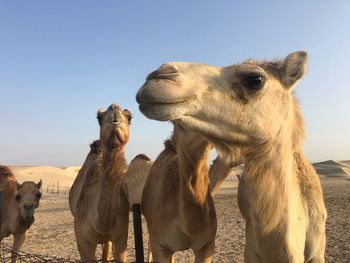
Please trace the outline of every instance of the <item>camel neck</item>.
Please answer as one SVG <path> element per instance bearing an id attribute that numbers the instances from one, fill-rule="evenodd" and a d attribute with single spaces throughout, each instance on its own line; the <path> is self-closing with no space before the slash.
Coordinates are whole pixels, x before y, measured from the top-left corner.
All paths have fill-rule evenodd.
<path id="1" fill-rule="evenodd" d="M 112 149 L 113 150 L 103 147 L 102 154 L 102 168 L 101 166 L 102 173 L 99 180 L 97 197 L 96 206 L 96 215 L 94 224 L 95 230 L 102 234 L 106 234 L 110 230 L 111 226 L 115 224 L 117 214 L 116 212 L 121 204 L 120 197 L 121 186 L 121 182 L 123 177 L 126 166 L 124 155 L 124 148 Z"/>
<path id="2" fill-rule="evenodd" d="M 215 213 L 215 211 L 209 211 L 209 207 L 213 206 L 211 197 L 209 193 L 208 178 L 208 171 L 207 162 L 210 148 L 209 146 L 197 151 L 183 152 L 178 153 L 179 159 L 180 188 L 179 197 L 179 212 L 184 221 L 183 222 L 183 230 L 189 235 L 195 235 L 206 230 L 211 218 Z"/>
<path id="3" fill-rule="evenodd" d="M 180 184 L 181 194 L 182 198 L 194 204 L 200 205 L 204 205 L 205 203 L 208 192 L 208 185 L 209 181 L 208 176 L 208 167 L 207 162 L 210 150 L 210 146 L 208 145 L 203 149 L 199 149 L 199 151 L 187 152 L 178 152 L 179 160 Z"/>
<path id="4" fill-rule="evenodd" d="M 263 234 L 267 234 L 279 226 L 282 217 L 289 213 L 291 201 L 293 201 L 290 195 L 296 193 L 290 193 L 296 189 L 295 185 L 297 182 L 293 173 L 293 153 L 291 143 L 286 143 L 278 140 L 273 143 L 263 144 L 255 148 L 254 151 L 246 156 L 245 168 L 243 174 L 243 179 L 245 187 L 244 191 L 247 191 L 249 198 L 249 209 L 255 217 L 257 226 Z"/>
<path id="5" fill-rule="evenodd" d="M 121 181 L 122 178 L 124 174 L 126 167 L 126 163 L 124 153 L 124 147 L 122 146 L 119 148 L 113 149 L 109 149 L 105 147 L 103 147 L 102 154 L 102 175 L 101 179 L 108 180 L 106 181 L 112 182 Z"/>

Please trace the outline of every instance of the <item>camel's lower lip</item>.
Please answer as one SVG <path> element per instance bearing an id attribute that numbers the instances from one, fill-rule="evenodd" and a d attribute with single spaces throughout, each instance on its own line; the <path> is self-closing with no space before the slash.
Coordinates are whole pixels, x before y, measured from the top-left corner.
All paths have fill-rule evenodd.
<path id="1" fill-rule="evenodd" d="M 164 98 L 148 98 L 143 97 L 138 94 L 136 98 L 139 105 L 151 105 L 149 106 L 156 105 L 165 105 L 172 106 L 178 104 L 187 102 L 196 99 L 196 96 L 190 96 L 179 98 L 174 98 L 167 100 Z"/>
<path id="2" fill-rule="evenodd" d="M 146 110 L 153 108 L 165 108 L 175 106 L 178 104 L 180 104 L 186 101 L 181 101 L 179 102 L 168 103 L 166 102 L 154 102 L 140 103 L 139 106 L 140 111 L 143 112 Z"/>
<path id="3" fill-rule="evenodd" d="M 144 103 L 140 103 L 139 105 L 139 109 L 147 118 L 156 120 L 161 121 L 167 121 L 176 119 L 185 112 L 187 108 L 186 105 L 187 105 L 192 102 L 190 101 L 192 100 L 181 100 L 183 101 L 168 103 L 162 102 Z"/>
<path id="4" fill-rule="evenodd" d="M 150 102 L 152 101 L 148 102 L 140 102 L 139 104 L 140 106 L 143 105 L 155 106 L 160 105 L 168 106 L 175 105 L 180 103 L 185 102 L 188 100 L 186 99 L 178 99 L 180 100 L 165 102 L 167 101 L 158 101 Z"/>

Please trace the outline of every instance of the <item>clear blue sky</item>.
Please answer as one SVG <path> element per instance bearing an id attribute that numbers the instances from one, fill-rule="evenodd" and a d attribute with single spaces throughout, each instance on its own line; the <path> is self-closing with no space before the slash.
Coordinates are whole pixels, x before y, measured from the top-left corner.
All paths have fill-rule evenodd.
<path id="1" fill-rule="evenodd" d="M 107 108 L 113 101 L 133 112 L 133 116 L 130 141 L 127 147 L 127 160 L 142 152 L 154 159 L 162 148 L 163 140 L 170 134 L 171 124 L 147 120 L 138 110 L 135 94 L 144 81 L 146 75 L 165 61 L 193 61 L 222 66 L 236 63 L 248 58 L 264 59 L 282 57 L 295 50 L 306 50 L 310 57 L 308 74 L 297 89 L 306 122 L 307 136 L 304 146 L 307 157 L 313 161 L 328 159 L 350 159 L 350 84 L 350 1 L 157 1 L 35 1 L 0 1 L 0 163 L 14 165 L 51 165 L 64 166 L 81 164 L 89 151 L 88 144 L 98 137 L 99 128 L 95 117 L 98 107 Z"/>

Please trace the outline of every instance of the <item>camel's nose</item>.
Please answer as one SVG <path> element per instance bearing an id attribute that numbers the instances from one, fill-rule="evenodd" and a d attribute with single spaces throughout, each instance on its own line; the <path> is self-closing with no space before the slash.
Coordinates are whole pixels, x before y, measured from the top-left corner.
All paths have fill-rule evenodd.
<path id="1" fill-rule="evenodd" d="M 34 205 L 33 204 L 31 205 L 24 204 L 24 208 L 28 210 L 30 210 L 34 208 Z"/>
<path id="2" fill-rule="evenodd" d="M 174 81 L 176 81 L 179 75 L 179 73 L 177 69 L 172 65 L 168 64 L 164 64 L 160 66 L 160 68 L 154 71 L 147 76 L 146 80 L 159 79 L 166 79 Z"/>

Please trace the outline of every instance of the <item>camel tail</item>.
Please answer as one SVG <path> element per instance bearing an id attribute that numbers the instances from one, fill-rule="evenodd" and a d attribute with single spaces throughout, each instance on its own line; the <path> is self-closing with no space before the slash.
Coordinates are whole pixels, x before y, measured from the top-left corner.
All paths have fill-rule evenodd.
<path id="1" fill-rule="evenodd" d="M 107 261 L 109 260 L 109 256 L 111 249 L 112 243 L 109 241 L 103 244 L 102 245 L 102 259 L 103 261 Z"/>

